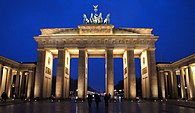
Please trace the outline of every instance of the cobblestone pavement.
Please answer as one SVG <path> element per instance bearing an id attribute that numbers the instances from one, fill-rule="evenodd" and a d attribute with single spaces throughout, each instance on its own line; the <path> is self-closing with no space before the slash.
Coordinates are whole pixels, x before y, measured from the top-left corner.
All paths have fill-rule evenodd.
<path id="1" fill-rule="evenodd" d="M 60 102 L 38 101 L 40 102 L 32 102 L 17 104 L 8 105 L 4 106 L 0 106 L 0 113 L 195 113 L 195 109 L 191 107 L 186 107 L 169 103 L 157 102 L 140 102 L 142 103 L 126 101 L 118 103 L 112 103 L 114 102 L 109 103 L 109 106 L 107 107 L 104 106 L 104 101 L 101 102 L 99 106 L 99 108 L 96 108 L 95 102 L 93 102 L 91 107 L 89 110 L 87 102 L 80 102 L 76 103 L 68 101 Z"/>

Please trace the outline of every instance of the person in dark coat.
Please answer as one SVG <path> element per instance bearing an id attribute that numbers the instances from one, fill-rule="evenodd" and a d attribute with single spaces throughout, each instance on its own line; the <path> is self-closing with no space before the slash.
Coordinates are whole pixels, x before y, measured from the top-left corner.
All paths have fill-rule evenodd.
<path id="1" fill-rule="evenodd" d="M 4 103 L 5 102 L 6 102 L 7 97 L 7 93 L 5 92 L 3 92 L 1 96 Z"/>
<path id="2" fill-rule="evenodd" d="M 107 107 L 108 107 L 109 95 L 107 94 L 105 94 L 104 98 L 106 108 Z"/>
<path id="3" fill-rule="evenodd" d="M 88 99 L 87 97 L 88 103 L 89 108 L 91 108 L 92 99 L 92 95 L 90 94 L 88 94 Z"/>
<path id="4" fill-rule="evenodd" d="M 97 94 L 95 94 L 95 100 L 97 109 L 99 106 L 99 102 L 101 102 L 100 96 Z"/>

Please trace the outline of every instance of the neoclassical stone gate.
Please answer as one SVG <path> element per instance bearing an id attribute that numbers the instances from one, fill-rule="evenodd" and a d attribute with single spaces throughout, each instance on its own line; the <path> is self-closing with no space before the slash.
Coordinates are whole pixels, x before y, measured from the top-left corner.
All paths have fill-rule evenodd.
<path id="1" fill-rule="evenodd" d="M 57 70 L 56 79 L 56 98 L 69 98 L 70 72 L 70 58 L 78 58 L 78 97 L 83 100 L 87 94 L 88 68 L 88 58 L 106 58 L 105 67 L 106 72 L 105 77 L 106 84 L 105 85 L 106 89 L 106 93 L 110 93 L 113 97 L 114 91 L 114 71 L 113 58 L 123 58 L 124 76 L 124 94 L 125 98 L 130 99 L 136 99 L 136 84 L 135 63 L 134 59 L 139 57 L 141 62 L 142 86 L 142 97 L 151 99 L 152 98 L 158 98 L 157 74 L 156 70 L 155 53 L 155 43 L 159 37 L 152 35 L 152 28 L 116 28 L 110 24 L 86 24 L 82 25 L 79 25 L 78 28 L 61 28 L 41 29 L 41 35 L 34 37 L 38 44 L 38 56 L 35 83 L 34 97 L 40 97 L 45 98 L 51 96 L 51 92 L 53 63 L 53 58 L 58 58 Z"/>

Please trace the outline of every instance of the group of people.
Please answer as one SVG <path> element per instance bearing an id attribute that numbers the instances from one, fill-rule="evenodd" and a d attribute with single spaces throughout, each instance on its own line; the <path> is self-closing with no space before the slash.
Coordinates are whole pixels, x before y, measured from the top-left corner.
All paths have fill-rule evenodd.
<path id="1" fill-rule="evenodd" d="M 101 102 L 100 95 L 96 94 L 94 94 L 94 95 L 96 106 L 97 109 L 99 106 L 99 102 Z M 111 95 L 109 94 L 105 94 L 104 99 L 106 108 L 107 106 L 108 108 L 108 103 L 110 99 Z M 88 94 L 88 99 L 87 97 L 88 103 L 89 108 L 91 108 L 91 106 L 93 98 L 91 94 Z"/>
<path id="2" fill-rule="evenodd" d="M 97 109 L 99 106 L 99 102 L 101 102 L 100 96 L 97 94 L 94 95 L 94 96 L 96 104 Z M 88 101 L 88 105 L 90 109 L 91 107 L 92 100 L 93 98 L 91 94 L 90 94 L 88 94 L 88 99 L 87 97 Z"/>

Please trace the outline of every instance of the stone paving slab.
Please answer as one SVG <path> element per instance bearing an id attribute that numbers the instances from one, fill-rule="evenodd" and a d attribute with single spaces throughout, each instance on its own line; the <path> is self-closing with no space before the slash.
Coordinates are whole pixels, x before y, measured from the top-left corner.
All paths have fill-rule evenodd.
<path id="1" fill-rule="evenodd" d="M 179 102 L 171 100 L 166 102 L 156 101 L 158 102 L 150 101 L 145 101 L 135 102 L 125 101 L 116 103 L 112 102 L 110 102 L 108 107 L 105 107 L 104 102 L 105 101 L 100 102 L 99 108 L 96 107 L 95 102 L 92 102 L 92 106 L 93 107 L 89 108 L 87 102 L 80 102 L 76 103 L 73 101 L 63 101 L 59 102 L 57 101 L 53 102 L 48 100 L 46 101 L 30 101 L 32 102 L 16 100 L 18 101 L 16 102 L 7 102 L 13 104 L 7 104 L 3 105 L 1 102 L 0 107 L 0 113 L 195 113 L 195 108 L 193 107 L 195 102 L 187 102 L 181 101 Z M 181 105 L 190 105 L 188 106 L 183 106 Z"/>

